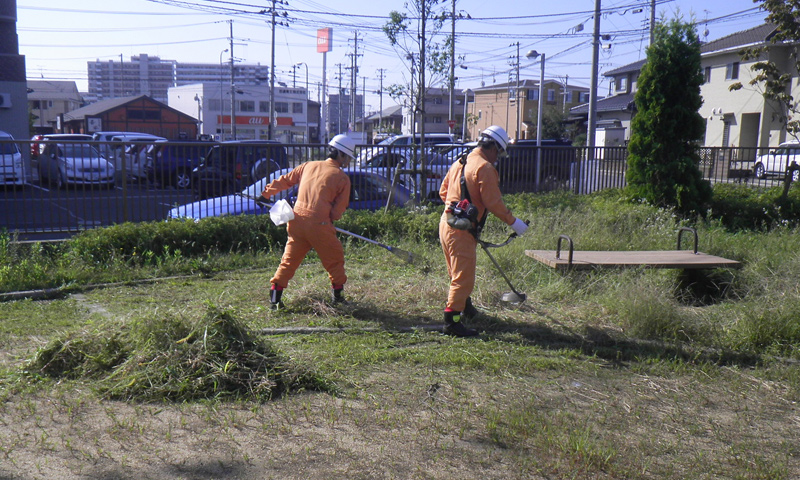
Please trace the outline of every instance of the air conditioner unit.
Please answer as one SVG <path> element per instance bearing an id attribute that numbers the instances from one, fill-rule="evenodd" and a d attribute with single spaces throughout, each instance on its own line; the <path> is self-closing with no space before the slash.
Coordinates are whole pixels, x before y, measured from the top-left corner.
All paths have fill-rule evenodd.
<path id="1" fill-rule="evenodd" d="M 8 93 L 0 93 L 0 108 L 7 109 L 12 107 L 11 99 L 11 95 Z"/>

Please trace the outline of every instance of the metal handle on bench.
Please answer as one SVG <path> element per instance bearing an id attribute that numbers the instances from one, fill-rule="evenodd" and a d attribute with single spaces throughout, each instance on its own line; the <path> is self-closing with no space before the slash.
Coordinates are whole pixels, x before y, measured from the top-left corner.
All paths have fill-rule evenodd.
<path id="1" fill-rule="evenodd" d="M 693 233 L 694 239 L 693 253 L 696 254 L 698 253 L 698 235 L 696 229 L 689 227 L 681 227 L 678 232 L 677 247 L 676 249 L 679 250 L 681 249 L 681 237 L 683 232 L 686 231 Z"/>
<path id="2" fill-rule="evenodd" d="M 560 235 L 557 242 L 556 259 L 560 259 L 561 243 L 562 239 L 566 239 L 568 243 L 569 247 L 568 261 L 568 265 L 572 265 L 574 247 L 573 249 L 573 242 L 571 238 L 567 235 Z"/>

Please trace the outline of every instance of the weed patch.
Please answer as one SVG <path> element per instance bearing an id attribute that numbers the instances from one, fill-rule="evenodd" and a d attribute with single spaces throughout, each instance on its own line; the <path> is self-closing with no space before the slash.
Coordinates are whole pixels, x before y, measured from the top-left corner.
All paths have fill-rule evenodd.
<path id="1" fill-rule="evenodd" d="M 288 393 L 305 390 L 332 391 L 332 386 L 324 378 L 294 365 L 269 342 L 255 338 L 232 313 L 208 304 L 205 316 L 197 321 L 174 317 L 143 320 L 130 325 L 122 325 L 106 322 L 91 329 L 83 329 L 52 341 L 37 352 L 26 368 L 28 374 L 57 379 L 79 379 L 94 380 L 98 393 L 106 398 L 145 402 L 160 401 L 178 402 L 216 398 L 240 399 L 263 401 Z"/>

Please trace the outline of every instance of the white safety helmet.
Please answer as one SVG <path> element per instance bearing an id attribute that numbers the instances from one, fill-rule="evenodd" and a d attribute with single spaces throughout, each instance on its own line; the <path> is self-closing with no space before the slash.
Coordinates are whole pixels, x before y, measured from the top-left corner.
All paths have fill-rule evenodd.
<path id="1" fill-rule="evenodd" d="M 509 141 L 508 135 L 505 130 L 501 127 L 496 125 L 492 125 L 481 132 L 481 136 L 496 142 L 498 146 L 501 151 L 506 151 Z"/>
<path id="2" fill-rule="evenodd" d="M 339 134 L 330 139 L 329 145 L 352 158 L 354 158 L 354 154 L 356 143 L 353 139 L 343 134 Z"/>

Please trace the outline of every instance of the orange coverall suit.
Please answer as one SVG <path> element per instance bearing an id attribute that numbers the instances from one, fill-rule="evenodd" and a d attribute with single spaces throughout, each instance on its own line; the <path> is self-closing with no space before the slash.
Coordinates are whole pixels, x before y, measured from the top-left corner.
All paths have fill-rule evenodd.
<path id="1" fill-rule="evenodd" d="M 439 237 L 446 260 L 449 275 L 451 280 L 446 308 L 460 312 L 464 310 L 467 299 L 471 294 L 475 286 L 477 238 L 467 230 L 459 230 L 447 225 L 447 213 L 443 213 L 439 226 Z M 501 220 L 510 225 L 514 222 L 515 218 L 502 200 L 499 184 L 499 176 L 494 166 L 487 160 L 479 146 L 468 155 L 464 173 L 472 204 L 479 209 L 478 219 L 482 218 L 487 209 Z M 460 180 L 462 165 L 457 161 L 452 165 L 443 181 L 439 192 L 441 200 L 447 205 L 462 200 Z"/>
<path id="2" fill-rule="evenodd" d="M 344 267 L 344 252 L 340 241 L 338 240 L 333 222 L 341 218 L 349 203 L 350 189 L 350 179 L 341 169 L 338 163 L 329 158 L 323 161 L 306 162 L 267 185 L 261 195 L 268 199 L 274 194 L 287 189 L 299 183 L 298 196 L 293 209 L 296 217 L 287 224 L 288 240 L 279 267 L 270 282 L 282 289 L 287 287 L 309 250 L 313 248 L 317 253 L 330 278 L 332 285 L 344 285 L 347 279 Z"/>

